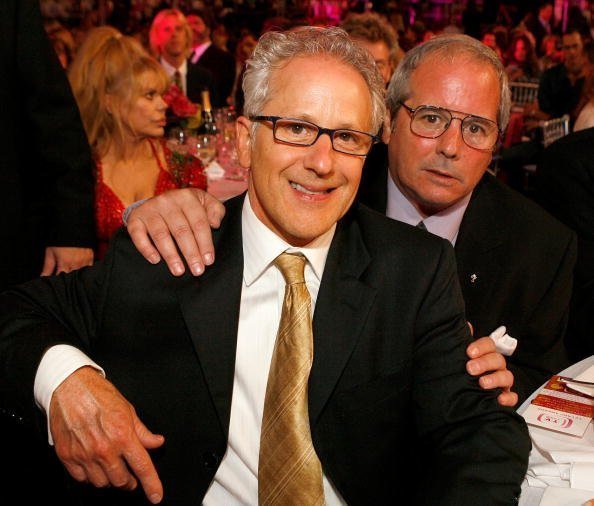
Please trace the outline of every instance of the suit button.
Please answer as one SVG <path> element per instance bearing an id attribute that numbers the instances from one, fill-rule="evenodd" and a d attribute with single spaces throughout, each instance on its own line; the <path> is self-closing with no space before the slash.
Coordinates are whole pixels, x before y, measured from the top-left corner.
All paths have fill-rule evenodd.
<path id="1" fill-rule="evenodd" d="M 203 460 L 203 464 L 206 468 L 211 469 L 215 468 L 218 464 L 220 460 L 220 456 L 217 453 L 213 452 L 206 452 L 202 454 Z"/>

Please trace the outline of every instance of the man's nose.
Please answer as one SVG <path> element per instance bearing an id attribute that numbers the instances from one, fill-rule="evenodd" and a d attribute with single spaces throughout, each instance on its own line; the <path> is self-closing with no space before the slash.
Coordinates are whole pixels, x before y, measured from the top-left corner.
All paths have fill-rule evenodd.
<path id="1" fill-rule="evenodd" d="M 461 148 L 464 143 L 461 126 L 462 120 L 461 118 L 452 118 L 447 128 L 442 135 L 437 138 L 437 148 L 439 153 L 442 154 L 448 158 L 456 158 L 459 154 Z M 460 123 L 455 123 L 456 120 Z"/>
<path id="2" fill-rule="evenodd" d="M 334 161 L 334 156 L 335 152 L 332 145 L 332 140 L 328 134 L 323 133 L 316 141 L 313 145 L 307 147 L 307 154 L 304 160 L 305 168 L 313 170 L 318 174 L 328 174 L 332 169 Z"/>

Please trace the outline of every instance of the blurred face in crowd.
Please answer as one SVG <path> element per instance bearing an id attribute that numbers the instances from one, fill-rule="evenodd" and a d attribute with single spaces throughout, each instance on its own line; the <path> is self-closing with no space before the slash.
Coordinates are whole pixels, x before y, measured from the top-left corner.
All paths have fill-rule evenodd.
<path id="1" fill-rule="evenodd" d="M 515 44 L 514 51 L 514 59 L 518 62 L 525 62 L 527 57 L 527 50 L 524 39 L 517 39 Z"/>
<path id="2" fill-rule="evenodd" d="M 453 119 L 446 131 L 437 138 L 423 138 L 411 132 L 411 113 L 401 106 L 392 122 L 394 126 L 389 143 L 389 163 L 391 176 L 401 191 L 425 217 L 434 214 L 454 204 L 471 192 L 485 172 L 491 159 L 492 151 L 475 149 L 467 145 L 462 138 L 461 121 Z M 442 107 L 455 111 L 454 118 L 463 118 L 469 114 L 496 121 L 499 103 L 499 83 L 495 70 L 462 54 L 452 61 L 429 57 L 422 62 L 412 74 L 409 85 L 410 96 L 404 103 L 411 108 L 427 105 Z"/>
<path id="3" fill-rule="evenodd" d="M 549 23 L 551 19 L 553 14 L 553 5 L 551 4 L 545 4 L 539 11 L 539 18 Z"/>
<path id="4" fill-rule="evenodd" d="M 123 109 L 122 120 L 128 132 L 132 137 L 139 138 L 154 138 L 164 136 L 165 118 L 165 114 L 167 106 L 162 97 L 162 91 L 158 78 L 153 72 L 148 71 L 139 77 L 139 92 L 132 99 L 128 107 Z"/>
<path id="5" fill-rule="evenodd" d="M 383 40 L 372 42 L 363 38 L 352 38 L 356 43 L 365 49 L 371 54 L 386 85 L 387 86 L 392 75 L 393 69 L 390 57 L 390 49 Z"/>
<path id="6" fill-rule="evenodd" d="M 491 33 L 487 33 L 483 35 L 482 41 L 484 44 L 492 49 L 494 49 L 497 47 L 495 34 Z"/>
<path id="7" fill-rule="evenodd" d="M 195 14 L 191 14 L 187 16 L 187 20 L 192 30 L 193 34 L 193 44 L 194 46 L 202 44 L 208 41 L 210 35 L 209 30 L 203 19 L 199 16 Z"/>
<path id="8" fill-rule="evenodd" d="M 562 38 L 562 49 L 564 57 L 564 63 L 567 69 L 571 73 L 580 73 L 585 63 L 582 38 L 578 32 L 571 32 L 573 33 L 564 34 Z"/>
<path id="9" fill-rule="evenodd" d="M 353 201 L 357 190 L 365 157 L 345 154 L 334 150 L 329 136 L 323 133 L 312 146 L 295 146 L 275 141 L 271 121 L 258 122 L 255 132 L 251 137 L 252 121 L 240 116 L 237 127 L 240 164 L 251 168 L 248 186 L 249 198 L 255 213 L 264 224 L 292 245 L 304 246 L 331 228 L 338 219 L 343 216 Z M 340 128 L 371 132 L 372 96 L 363 77 L 353 68 L 331 57 L 306 56 L 291 59 L 285 66 L 274 72 L 271 78 L 270 94 L 261 114 L 304 120 L 326 128 L 335 129 Z M 293 128 L 290 135 L 303 135 L 303 129 Z"/>
<path id="10" fill-rule="evenodd" d="M 184 55 L 188 48 L 188 42 L 186 39 L 186 34 L 183 21 L 173 14 L 165 17 L 162 23 L 157 28 L 158 43 L 161 48 L 162 53 L 166 56 L 177 57 Z"/>
<path id="11" fill-rule="evenodd" d="M 236 50 L 236 55 L 237 59 L 241 62 L 245 62 L 249 58 L 250 58 L 257 44 L 255 37 L 250 34 L 243 36 L 238 44 Z"/>

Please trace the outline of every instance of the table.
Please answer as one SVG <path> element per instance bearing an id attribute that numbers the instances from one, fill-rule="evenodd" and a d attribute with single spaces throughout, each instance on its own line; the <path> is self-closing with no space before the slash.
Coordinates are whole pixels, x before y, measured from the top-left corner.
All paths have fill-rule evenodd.
<path id="1" fill-rule="evenodd" d="M 539 505 L 544 494 L 545 488 L 529 486 L 526 479 L 522 485 L 522 492 L 519 501 L 519 506 L 535 506 Z M 575 377 L 594 365 L 594 355 L 575 364 L 560 372 L 560 376 Z M 522 414 L 541 389 L 539 387 L 517 410 L 518 414 Z M 529 467 L 540 461 L 542 456 L 537 449 L 533 448 L 529 461 Z M 577 499 L 576 502 L 564 503 L 572 506 L 579 506 L 583 502 Z M 528 426 L 531 433 L 538 430 L 546 430 Z M 585 444 L 590 445 L 591 443 L 586 436 L 584 438 Z M 590 497 L 594 497 L 594 492 L 592 492 Z M 587 432 L 592 430 L 591 425 Z"/>

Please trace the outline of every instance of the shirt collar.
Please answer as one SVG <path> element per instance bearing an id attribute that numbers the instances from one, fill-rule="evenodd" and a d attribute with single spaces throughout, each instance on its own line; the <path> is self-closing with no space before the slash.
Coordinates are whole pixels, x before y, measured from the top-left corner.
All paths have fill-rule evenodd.
<path id="1" fill-rule="evenodd" d="M 160 60 L 161 65 L 162 65 L 166 72 L 171 78 L 177 69 L 183 77 L 185 77 L 187 73 L 187 62 L 185 59 L 182 64 L 179 68 L 177 68 L 168 63 L 165 59 L 161 57 Z"/>
<path id="2" fill-rule="evenodd" d="M 391 218 L 400 221 L 416 226 L 421 221 L 423 221 L 428 231 L 449 241 L 455 245 L 461 222 L 471 197 L 472 192 L 456 203 L 440 212 L 427 217 L 422 216 L 419 212 L 400 190 L 394 182 L 389 172 L 387 178 L 388 191 L 386 215 Z"/>
<path id="3" fill-rule="evenodd" d="M 293 253 L 298 252 L 304 254 L 316 277 L 321 280 L 328 252 L 336 229 L 336 225 L 304 247 L 298 248 L 292 246 L 278 236 L 258 219 L 253 210 L 248 195 L 246 194 L 242 211 L 242 227 L 244 262 L 244 282 L 249 286 L 267 269 L 277 256 L 286 251 Z"/>
<path id="4" fill-rule="evenodd" d="M 208 40 L 208 41 L 201 44 L 195 47 L 194 50 L 193 54 L 191 58 L 191 62 L 195 64 L 208 48 L 212 43 L 212 41 Z"/>

